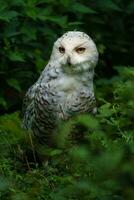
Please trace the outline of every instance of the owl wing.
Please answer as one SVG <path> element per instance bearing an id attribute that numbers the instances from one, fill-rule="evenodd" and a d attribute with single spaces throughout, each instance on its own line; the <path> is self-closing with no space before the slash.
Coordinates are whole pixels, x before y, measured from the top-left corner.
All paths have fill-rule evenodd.
<path id="1" fill-rule="evenodd" d="M 83 91 L 80 93 L 82 105 L 80 106 L 82 107 L 84 112 L 88 113 L 92 113 L 95 114 L 96 112 L 96 100 L 94 94 L 94 92 L 91 92 L 87 90 L 88 91 Z"/>
<path id="2" fill-rule="evenodd" d="M 39 85 L 35 84 L 29 88 L 23 100 L 22 109 L 22 114 L 24 115 L 27 108 L 31 103 L 33 101 L 35 94 L 35 92 L 38 86 Z"/>
<path id="3" fill-rule="evenodd" d="M 44 69 L 36 83 L 31 86 L 28 90 L 23 100 L 22 106 L 22 110 L 23 120 L 22 127 L 28 129 L 30 127 L 31 127 L 32 120 L 34 113 L 34 100 L 36 92 L 38 89 L 38 87 L 41 83 L 45 75 L 45 69 Z"/>
<path id="4" fill-rule="evenodd" d="M 71 116 L 77 113 L 91 113 L 95 114 L 97 110 L 96 107 L 96 100 L 94 94 L 95 93 L 85 92 L 79 92 L 81 93 L 72 100 L 74 101 L 70 100 L 71 101 L 67 104 L 66 109 L 67 113 L 70 117 Z"/>
<path id="5" fill-rule="evenodd" d="M 34 114 L 34 99 L 36 91 L 38 87 L 38 83 L 35 83 L 34 85 L 29 88 L 23 100 L 22 109 L 23 120 L 22 127 L 26 129 L 32 128 L 31 127 L 32 121 Z"/>
<path id="6" fill-rule="evenodd" d="M 49 62 L 48 64 L 42 72 L 39 78 L 36 83 L 29 88 L 24 98 L 23 103 L 22 109 L 22 113 L 24 117 L 23 119 L 23 123 L 22 127 L 27 129 L 31 128 L 33 117 L 34 119 L 35 111 L 35 100 L 37 97 L 38 92 L 39 88 L 45 88 L 45 84 L 46 86 L 50 80 L 56 78 L 58 75 L 57 70 L 56 72 L 55 66 L 50 66 Z"/>

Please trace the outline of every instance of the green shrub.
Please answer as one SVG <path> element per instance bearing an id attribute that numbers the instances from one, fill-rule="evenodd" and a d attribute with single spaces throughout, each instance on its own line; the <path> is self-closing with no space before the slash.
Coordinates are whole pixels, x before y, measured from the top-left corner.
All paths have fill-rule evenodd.
<path id="1" fill-rule="evenodd" d="M 57 147 L 53 148 L 42 146 L 35 146 L 37 145 L 28 133 L 24 133 L 20 128 L 20 121 L 18 113 L 2 116 L 0 120 L 1 137 L 0 144 L 1 155 L 0 156 L 0 169 L 1 173 L 0 182 L 0 197 L 4 200 L 9 199 L 14 200 L 21 199 L 56 200 L 91 199 L 89 200 L 116 199 L 121 200 L 128 199 L 132 200 L 134 197 L 134 177 L 133 173 L 134 153 L 134 132 L 133 128 L 134 114 L 134 96 L 133 92 L 134 76 L 134 67 L 121 67 L 115 67 L 118 71 L 118 75 L 108 81 L 104 80 L 96 82 L 97 92 L 97 99 L 99 106 L 97 116 L 83 115 L 79 115 L 62 125 L 58 134 L 57 141 Z M 70 132 L 81 135 L 77 141 L 73 141 L 73 136 L 70 140 Z M 42 159 L 41 166 L 38 160 L 38 156 L 42 155 Z M 109 89 L 109 93 L 105 94 L 105 87 Z M 76 127 L 74 131 L 72 131 L 74 126 Z"/>
<path id="2" fill-rule="evenodd" d="M 52 49 L 53 43 L 63 32 L 76 29 L 84 31 L 91 35 L 97 44 L 100 55 L 100 61 L 96 72 L 98 77 L 112 76 L 114 71 L 112 68 L 115 65 L 133 65 L 133 60 L 132 58 L 134 53 L 133 40 L 134 31 L 132 25 L 133 25 L 134 9 L 133 0 L 129 0 L 129 2 L 122 0 L 114 1 L 116 0 L 98 0 L 94 1 L 92 0 L 88 1 L 80 0 L 79 1 L 73 0 L 62 0 L 58 1 L 52 0 L 11 0 L 13 1 L 7 0 L 6 1 L 0 0 L 0 25 L 1 23 L 0 40 L 1 48 L 0 55 L 1 59 L 0 66 L 0 81 L 1 85 L 0 96 L 0 111 L 5 112 L 11 112 L 21 108 L 21 101 L 25 91 L 37 78 L 40 72 L 44 67 L 48 60 Z"/>
<path id="3" fill-rule="evenodd" d="M 94 1 L 74 0 L 61 0 L 57 1 L 53 0 L 0 0 L 0 44 L 1 48 L 0 53 L 1 60 L 0 65 L 0 112 L 1 112 L 0 121 L 0 200 L 66 200 L 127 200 L 134 200 L 134 130 L 133 126 L 134 118 L 134 94 L 133 90 L 134 80 L 134 69 L 133 64 L 134 46 L 132 45 L 134 41 L 134 31 L 133 27 L 134 11 L 134 5 L 133 0 L 98 0 Z M 23 98 L 25 92 L 32 83 L 37 80 L 41 71 L 47 63 L 49 58 L 54 41 L 66 31 L 75 29 L 87 32 L 93 39 L 96 43 L 98 48 L 100 57 L 95 76 L 95 88 L 98 106 L 98 112 L 96 116 L 84 115 L 80 115 L 73 118 L 61 126 L 55 139 L 56 143 L 56 147 L 51 148 L 47 146 L 38 144 L 34 140 L 31 133 L 26 133 L 21 128 L 20 112 Z"/>

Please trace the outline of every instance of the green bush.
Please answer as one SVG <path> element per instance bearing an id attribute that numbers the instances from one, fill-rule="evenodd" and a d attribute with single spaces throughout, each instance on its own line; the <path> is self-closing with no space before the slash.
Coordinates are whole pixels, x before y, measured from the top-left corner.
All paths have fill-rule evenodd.
<path id="1" fill-rule="evenodd" d="M 83 115 L 76 116 L 61 126 L 57 136 L 57 147 L 53 148 L 43 146 L 36 144 L 29 133 L 24 133 L 20 128 L 21 121 L 19 118 L 19 113 L 2 116 L 0 120 L 1 137 L 0 142 L 1 155 L 0 156 L 0 169 L 1 173 L 0 182 L 0 196 L 2 200 L 10 199 L 13 200 L 21 199 L 56 200 L 72 200 L 91 199 L 89 200 L 115 199 L 122 200 L 127 199 L 132 200 L 134 197 L 134 176 L 133 172 L 134 154 L 134 132 L 133 128 L 134 114 L 134 95 L 133 91 L 134 77 L 134 68 L 122 67 L 115 67 L 118 71 L 118 75 L 108 81 L 107 80 L 99 81 L 96 84 L 98 89 L 97 92 L 97 99 L 99 106 L 97 116 Z M 74 141 L 73 138 L 70 138 L 70 134 L 81 134 L 80 138 Z M 105 86 L 109 88 L 110 91 L 107 96 L 104 91 Z M 41 165 L 37 158 L 41 156 Z M 109 100 L 109 95 L 111 96 L 111 100 Z M 74 129 L 75 124 L 75 131 L 71 131 Z"/>
<path id="2" fill-rule="evenodd" d="M 96 73 L 98 77 L 111 77 L 114 71 L 112 67 L 115 65 L 133 65 L 133 60 L 134 48 L 132 44 L 134 41 L 133 37 L 134 33 L 133 27 L 134 9 L 134 5 L 133 0 L 126 1 L 122 0 L 115 1 L 113 0 L 98 0 L 94 1 L 92 0 L 88 1 L 80 0 L 79 1 L 73 0 L 62 0 L 58 1 L 52 0 L 5 0 L 6 1 L 0 0 L 0 25 L 1 23 L 0 40 L 1 48 L 0 55 L 1 59 L 0 70 L 0 79 L 1 83 L 0 98 L 0 112 L 11 112 L 20 109 L 22 97 L 27 89 L 37 78 L 41 70 L 43 69 L 49 58 L 54 41 L 66 31 L 78 29 L 87 32 L 96 41 L 100 56 L 100 61 Z"/>
<path id="3" fill-rule="evenodd" d="M 61 0 L 57 1 L 53 0 L 0 0 L 0 43 L 1 47 L 0 54 L 1 59 L 0 66 L 0 110 L 1 114 L 0 119 L 0 200 L 7 200 L 82 200 L 134 200 L 134 175 L 133 171 L 134 165 L 134 94 L 133 90 L 134 80 L 134 67 L 133 63 L 134 47 L 133 48 L 134 36 L 133 22 L 134 16 L 134 5 L 133 0 L 98 0 L 94 1 L 74 0 Z M 50 147 L 36 143 L 30 132 L 28 133 L 21 129 L 21 122 L 20 113 L 23 96 L 28 88 L 37 78 L 49 59 L 54 41 L 66 31 L 75 29 L 87 32 L 97 44 L 100 56 L 95 76 L 95 91 L 98 107 L 98 112 L 96 116 L 84 115 L 76 116 L 60 126 L 57 136 L 55 139 L 56 147 Z"/>

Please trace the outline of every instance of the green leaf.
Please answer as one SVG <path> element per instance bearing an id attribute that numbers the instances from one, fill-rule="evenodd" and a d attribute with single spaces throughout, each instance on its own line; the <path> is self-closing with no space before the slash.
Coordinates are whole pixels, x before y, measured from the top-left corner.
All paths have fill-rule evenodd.
<path id="1" fill-rule="evenodd" d="M 17 112 L 10 114 L 6 114 L 2 116 L 0 116 L 0 130 L 5 131 L 3 132 L 8 133 L 8 137 L 6 138 L 7 142 L 10 141 L 10 144 L 13 143 L 17 142 L 19 139 L 25 138 L 23 137 L 25 136 L 23 130 L 21 128 L 21 121 L 19 115 L 21 114 L 18 112 Z M 7 135 L 3 135 L 4 139 Z"/>
<path id="2" fill-rule="evenodd" d="M 133 13 L 134 11 L 134 2 L 131 2 L 127 7 L 127 12 L 129 13 Z"/>
<path id="3" fill-rule="evenodd" d="M 38 19 L 37 18 L 37 12 L 38 12 L 36 8 L 32 7 L 28 8 L 27 7 L 26 14 L 26 15 L 34 20 Z"/>
<path id="4" fill-rule="evenodd" d="M 80 13 L 87 14 L 93 14 L 97 12 L 95 11 L 89 7 L 84 5 L 80 3 L 74 3 L 71 8 L 72 10 Z"/>
<path id="5" fill-rule="evenodd" d="M 67 25 L 67 16 L 62 16 L 64 17 L 60 16 L 62 17 L 58 16 L 59 17 L 55 16 L 46 16 L 46 20 L 51 21 L 49 22 L 53 22 L 57 24 L 63 28 L 65 28 Z"/>
<path id="6" fill-rule="evenodd" d="M 7 21 L 8 22 L 12 19 L 18 16 L 20 14 L 18 12 L 14 11 L 7 11 L 3 10 L 1 11 L 0 12 L 0 20 Z"/>
<path id="7" fill-rule="evenodd" d="M 20 84 L 18 80 L 12 78 L 7 80 L 8 85 L 12 87 L 18 91 L 20 92 L 21 90 Z"/>
<path id="8" fill-rule="evenodd" d="M 84 114 L 86 115 L 82 114 L 84 115 L 79 115 L 77 118 L 77 122 L 79 122 L 79 123 L 84 125 L 88 128 L 95 129 L 99 127 L 99 124 L 97 120 L 93 117 L 89 115 Z"/>
<path id="9" fill-rule="evenodd" d="M 99 112 L 102 118 L 103 117 L 108 117 L 112 116 L 115 111 L 111 108 L 111 103 L 107 102 L 107 103 L 103 105 L 99 108 Z"/>
<path id="10" fill-rule="evenodd" d="M 0 191 L 2 191 L 7 190 L 9 186 L 9 182 L 8 182 L 6 178 L 5 180 L 5 178 L 0 176 Z"/>
<path id="11" fill-rule="evenodd" d="M 3 97 L 0 97 L 0 105 L 4 107 L 5 108 L 7 108 L 7 103 Z"/>
<path id="12" fill-rule="evenodd" d="M 12 196 L 12 199 L 15 200 L 23 200 L 21 199 L 27 200 L 31 199 L 27 194 L 21 191 L 16 191 L 18 192 L 14 192 Z"/>
<path id="13" fill-rule="evenodd" d="M 51 151 L 49 155 L 52 156 L 56 156 L 61 154 L 62 152 L 63 151 L 59 149 L 55 149 Z"/>
<path id="14" fill-rule="evenodd" d="M 43 60 L 41 56 L 42 55 L 40 50 L 38 49 L 36 49 L 35 52 L 35 65 L 38 72 L 40 72 L 43 68 L 45 64 L 44 58 Z"/>
<path id="15" fill-rule="evenodd" d="M 25 1 L 23 0 L 13 0 L 9 3 L 13 6 L 22 6 L 22 7 L 26 5 Z"/>
<path id="16" fill-rule="evenodd" d="M 60 0 L 60 2 L 63 6 L 68 7 L 70 4 L 70 0 Z"/>
<path id="17" fill-rule="evenodd" d="M 70 156 L 74 159 L 72 160 L 83 162 L 81 161 L 86 161 L 88 157 L 88 152 L 89 154 L 88 149 L 85 148 L 87 147 L 82 146 L 84 147 L 80 146 L 82 147 L 77 146 L 73 146 L 70 150 L 69 155 L 70 153 Z"/>
<path id="18" fill-rule="evenodd" d="M 16 51 L 10 51 L 8 56 L 11 61 L 17 61 L 24 62 L 25 61 L 23 53 Z"/>
<path id="19" fill-rule="evenodd" d="M 44 9 L 38 9 L 37 16 L 37 18 L 43 21 L 45 21 L 46 20 L 46 16 L 50 16 L 53 12 L 51 7 L 47 7 Z"/>
<path id="20" fill-rule="evenodd" d="M 75 21 L 73 22 L 69 22 L 68 25 L 69 26 L 81 25 L 85 23 L 83 22 Z"/>
<path id="21" fill-rule="evenodd" d="M 96 4 L 98 4 L 96 5 L 102 9 L 102 10 L 106 11 L 106 12 L 110 10 L 115 11 L 122 11 L 122 9 L 116 4 L 111 0 L 102 0 L 104 1 L 100 0 L 97 0 Z"/>
<path id="22" fill-rule="evenodd" d="M 37 28 L 31 25 L 29 30 L 29 24 L 25 24 L 21 29 L 21 33 L 25 35 L 26 36 L 28 40 L 36 40 L 36 39 L 37 35 L 36 37 L 37 29 Z"/>
<path id="23" fill-rule="evenodd" d="M 20 34 L 20 32 L 21 31 L 17 30 L 17 27 L 18 23 L 17 25 L 15 19 L 11 24 L 11 22 L 7 24 L 7 25 L 4 32 L 4 37 L 7 38 L 5 37 L 9 38 Z"/>

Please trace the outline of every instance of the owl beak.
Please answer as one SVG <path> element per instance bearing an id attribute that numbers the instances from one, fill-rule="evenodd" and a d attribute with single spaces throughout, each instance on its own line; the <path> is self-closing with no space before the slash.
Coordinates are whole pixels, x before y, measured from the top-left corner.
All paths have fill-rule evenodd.
<path id="1" fill-rule="evenodd" d="M 67 63 L 70 67 L 71 63 L 70 56 L 68 56 L 67 61 Z"/>

